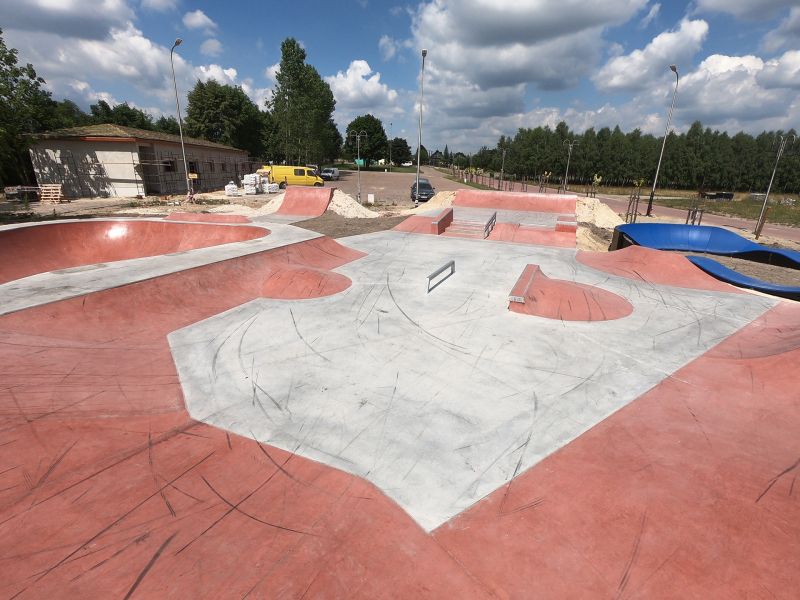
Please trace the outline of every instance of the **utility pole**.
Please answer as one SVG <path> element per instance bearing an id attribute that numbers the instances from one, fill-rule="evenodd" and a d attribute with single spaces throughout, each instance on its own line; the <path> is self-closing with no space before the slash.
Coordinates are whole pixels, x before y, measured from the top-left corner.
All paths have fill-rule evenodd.
<path id="1" fill-rule="evenodd" d="M 355 138 L 357 145 L 357 159 L 356 163 L 357 167 L 357 201 L 361 204 L 361 192 L 360 169 L 360 165 L 361 161 L 360 156 L 360 141 L 362 137 L 367 137 L 367 132 L 362 130 L 357 132 L 350 132 L 349 136 Z"/>
<path id="2" fill-rule="evenodd" d="M 421 54 L 422 58 L 420 82 L 420 93 L 419 116 L 418 143 L 415 191 L 414 206 L 418 208 L 419 202 L 418 198 L 419 194 L 420 163 L 422 134 L 422 113 L 424 98 L 424 75 L 425 59 L 427 55 L 427 49 L 422 49 Z"/>
<path id="3" fill-rule="evenodd" d="M 778 166 L 780 160 L 785 149 L 787 141 L 791 138 L 792 145 L 796 139 L 796 135 L 790 134 L 792 135 L 781 136 L 774 167 L 770 181 L 767 190 L 762 208 L 754 232 L 755 238 L 758 239 L 760 235 L 766 219 L 766 210 L 771 189 Z"/>
<path id="4" fill-rule="evenodd" d="M 390 122 L 390 128 L 389 145 L 388 143 L 389 149 L 389 172 L 391 172 L 392 164 L 391 156 L 392 146 L 392 122 Z"/>
<path id="5" fill-rule="evenodd" d="M 506 154 L 506 150 L 507 149 L 503 148 L 502 153 L 501 172 L 500 176 L 499 187 L 498 189 L 502 190 L 503 179 L 504 175 L 504 166 Z"/>
<path id="6" fill-rule="evenodd" d="M 569 167 L 572 153 L 574 145 L 579 144 L 579 140 L 575 139 L 571 140 L 564 140 L 563 143 L 568 146 L 568 158 L 564 180 L 563 188 L 565 193 L 567 191 Z"/>
<path id="7" fill-rule="evenodd" d="M 673 64 L 668 68 L 676 74 L 676 81 L 669 112 L 664 137 L 655 175 L 646 213 L 646 216 L 651 216 L 652 210 L 652 206 L 660 169 L 663 157 L 665 146 L 671 123 L 678 88 L 679 78 L 677 67 Z"/>

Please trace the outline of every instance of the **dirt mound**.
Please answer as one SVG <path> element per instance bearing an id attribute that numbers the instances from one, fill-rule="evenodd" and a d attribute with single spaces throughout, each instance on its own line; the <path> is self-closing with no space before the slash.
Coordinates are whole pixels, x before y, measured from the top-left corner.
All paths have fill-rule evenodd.
<path id="1" fill-rule="evenodd" d="M 274 213 L 278 210 L 283 202 L 284 193 L 282 192 L 270 197 L 262 206 L 256 208 L 239 204 L 233 204 L 217 206 L 209 209 L 209 212 L 229 214 L 234 214 L 243 215 L 249 217 L 255 217 L 262 216 Z"/>
<path id="2" fill-rule="evenodd" d="M 420 203 L 419 207 L 404 210 L 393 213 L 394 214 L 402 215 L 409 214 L 418 214 L 421 210 L 425 210 L 452 207 L 456 192 L 454 191 L 442 191 L 436 193 L 429 201 Z"/>
<path id="3" fill-rule="evenodd" d="M 576 215 L 578 223 L 589 223 L 603 229 L 608 229 L 613 230 L 616 226 L 624 223 L 623 219 L 608 206 L 595 198 L 587 198 L 579 197 L 576 204 Z"/>
<path id="4" fill-rule="evenodd" d="M 336 213 L 346 218 L 378 218 L 380 214 L 372 211 L 358 203 L 354 198 L 338 189 L 336 189 L 329 205 L 328 210 Z"/>

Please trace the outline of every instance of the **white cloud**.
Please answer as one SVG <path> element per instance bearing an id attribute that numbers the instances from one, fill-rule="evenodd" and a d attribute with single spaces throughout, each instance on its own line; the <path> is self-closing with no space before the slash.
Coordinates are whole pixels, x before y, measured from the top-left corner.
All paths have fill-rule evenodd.
<path id="1" fill-rule="evenodd" d="M 378 117 L 398 113 L 402 110 L 397 106 L 398 92 L 380 81 L 381 73 L 374 72 L 365 60 L 353 60 L 345 72 L 339 71 L 336 75 L 323 78 L 330 86 L 337 104 L 334 117 L 338 123 L 346 125 L 349 120 L 357 114 L 370 113 Z"/>
<path id="2" fill-rule="evenodd" d="M 174 10 L 178 7 L 179 0 L 142 0 L 141 3 L 142 8 L 160 12 L 165 12 L 170 10 Z"/>
<path id="3" fill-rule="evenodd" d="M 665 75 L 670 64 L 677 64 L 680 70 L 681 64 L 689 63 L 691 59 L 700 49 L 708 33 L 708 24 L 702 20 L 689 20 L 683 19 L 677 31 L 663 32 L 654 38 L 645 48 L 635 50 L 629 54 L 615 57 L 609 60 L 592 79 L 599 90 L 607 91 L 632 91 L 649 84 Z"/>
<path id="4" fill-rule="evenodd" d="M 797 5 L 797 0 L 697 0 L 697 12 L 722 12 L 730 14 L 738 18 L 757 20 L 773 18 L 780 10 Z"/>
<path id="5" fill-rule="evenodd" d="M 800 51 L 795 50 L 793 51 L 788 51 L 780 57 L 767 61 L 764 65 L 762 70 L 758 73 L 756 79 L 758 83 L 768 89 L 773 88 L 787 88 L 800 89 Z"/>
<path id="6" fill-rule="evenodd" d="M 267 102 L 272 98 L 273 88 L 271 87 L 260 88 L 255 86 L 253 80 L 250 78 L 246 78 L 241 83 L 242 89 L 253 102 L 262 110 L 264 110 Z"/>
<path id="7" fill-rule="evenodd" d="M 201 81 L 205 82 L 212 79 L 222 84 L 231 85 L 236 85 L 238 72 L 235 68 L 225 68 L 216 64 L 211 64 L 207 65 L 201 65 L 194 68 L 194 76 Z"/>
<path id="8" fill-rule="evenodd" d="M 641 20 L 639 25 L 641 28 L 645 28 L 649 26 L 655 18 L 659 15 L 661 4 L 659 3 L 654 3 L 651 7 L 646 16 Z"/>
<path id="9" fill-rule="evenodd" d="M 36 32 L 50 32 L 66 37 L 77 37 L 87 39 L 101 39 L 107 35 L 111 28 L 122 26 L 128 21 L 134 18 L 134 13 L 124 0 L 27 0 L 23 2 L 11 0 L 5 0 L 0 3 L 0 21 L 3 25 L 3 30 L 12 29 Z"/>
<path id="10" fill-rule="evenodd" d="M 769 52 L 773 52 L 782 48 L 794 46 L 795 48 L 800 47 L 800 6 L 791 8 L 788 16 L 782 20 L 778 27 L 766 34 L 762 41 L 762 47 Z"/>
<path id="11" fill-rule="evenodd" d="M 277 81 L 277 75 L 280 71 L 280 63 L 276 63 L 269 66 L 265 69 L 264 74 L 265 78 L 274 83 L 278 82 Z"/>
<path id="12" fill-rule="evenodd" d="M 387 35 L 384 35 L 379 39 L 378 46 L 384 61 L 389 61 L 397 54 L 400 44 L 393 38 Z"/>
<path id="13" fill-rule="evenodd" d="M 791 105 L 797 103 L 796 92 L 788 88 L 765 87 L 762 83 L 764 77 L 773 85 L 779 84 L 774 70 L 765 72 L 765 63 L 761 58 L 751 55 L 741 56 L 711 55 L 701 62 L 697 69 L 681 79 L 678 96 L 677 113 L 686 121 L 701 120 L 704 125 L 732 130 L 741 129 L 753 131 L 766 122 L 788 126 Z"/>
<path id="14" fill-rule="evenodd" d="M 182 20 L 184 25 L 185 26 L 190 29 L 204 29 L 207 31 L 215 31 L 217 28 L 217 24 L 211 19 L 201 10 L 197 8 L 197 10 L 188 12 L 184 15 Z"/>
<path id="15" fill-rule="evenodd" d="M 221 42 L 215 38 L 209 38 L 202 43 L 200 47 L 200 52 L 207 56 L 219 56 L 222 52 L 223 48 Z"/>

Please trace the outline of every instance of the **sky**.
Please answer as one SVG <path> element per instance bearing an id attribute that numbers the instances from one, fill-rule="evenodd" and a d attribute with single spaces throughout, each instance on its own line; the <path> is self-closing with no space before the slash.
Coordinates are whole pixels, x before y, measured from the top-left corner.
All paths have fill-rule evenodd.
<path id="1" fill-rule="evenodd" d="M 680 132 L 697 120 L 716 130 L 757 132 L 800 127 L 800 0 L 438 0 L 404 3 L 394 0 L 340 0 L 336 2 L 252 0 L 0 0 L 0 25 L 7 45 L 18 49 L 21 61 L 32 63 L 56 99 L 69 98 L 85 109 L 102 98 L 112 104 L 126 101 L 157 116 L 176 114 L 169 51 L 176 37 L 183 38 L 173 61 L 182 107 L 195 81 L 212 79 L 239 86 L 261 107 L 269 99 L 280 57 L 280 43 L 287 37 L 295 37 L 307 51 L 307 60 L 330 85 L 337 103 L 334 119 L 342 132 L 355 116 L 370 113 L 381 119 L 389 136 L 406 138 L 413 150 L 417 144 L 422 48 L 428 51 L 424 70 L 423 143 L 428 149 L 473 152 L 484 145 L 494 146 L 500 135 L 514 135 L 520 127 L 554 126 L 563 119 L 575 131 L 607 126 L 662 135 L 676 80 L 668 65 L 677 64 L 679 79 L 673 127 Z"/>

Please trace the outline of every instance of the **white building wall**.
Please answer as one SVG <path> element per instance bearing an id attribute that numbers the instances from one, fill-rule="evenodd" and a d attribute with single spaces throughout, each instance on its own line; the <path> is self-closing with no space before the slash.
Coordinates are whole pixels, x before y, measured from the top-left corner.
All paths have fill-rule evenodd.
<path id="1" fill-rule="evenodd" d="M 29 149 L 38 184 L 61 183 L 63 194 L 67 197 L 76 197 L 117 196 L 134 197 L 144 193 L 142 178 L 135 166 L 139 161 L 137 146 L 134 140 L 122 142 L 87 141 L 73 140 L 39 140 Z"/>

